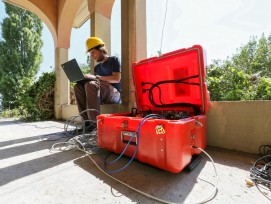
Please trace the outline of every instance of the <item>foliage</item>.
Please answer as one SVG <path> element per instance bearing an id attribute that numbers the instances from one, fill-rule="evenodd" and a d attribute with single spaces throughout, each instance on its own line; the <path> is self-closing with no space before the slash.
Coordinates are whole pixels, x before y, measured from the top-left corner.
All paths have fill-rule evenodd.
<path id="1" fill-rule="evenodd" d="M 257 99 L 260 100 L 271 100 L 271 79 L 269 78 L 262 77 L 260 80 L 260 81 L 255 94 Z"/>
<path id="2" fill-rule="evenodd" d="M 81 70 L 82 70 L 83 74 L 89 74 L 90 72 L 90 58 L 91 57 L 87 56 L 87 63 L 83 64 L 81 64 L 79 65 Z"/>
<path id="3" fill-rule="evenodd" d="M 15 109 L 9 110 L 8 109 L 4 110 L 4 111 L 0 113 L 0 118 L 18 118 L 20 117 L 20 113 L 19 109 Z"/>
<path id="4" fill-rule="evenodd" d="M 37 82 L 36 82 L 29 88 L 21 99 L 20 103 L 22 104 L 20 108 L 21 112 L 21 114 L 26 120 L 30 120 L 34 121 L 43 120 L 53 119 L 54 115 L 54 91 L 55 77 L 55 73 L 53 72 L 49 72 L 51 73 L 43 73 L 42 75 Z"/>
<path id="5" fill-rule="evenodd" d="M 1 104 L 3 109 L 13 109 L 19 107 L 21 98 L 26 92 L 30 86 L 34 83 L 35 77 L 42 61 L 42 57 L 41 48 L 43 44 L 41 38 L 43 26 L 40 19 L 32 13 L 9 4 L 5 4 L 6 12 L 8 17 L 3 20 L 2 27 L 2 39 L 0 42 L 0 84 Z"/>
<path id="6" fill-rule="evenodd" d="M 255 37 L 251 37 L 248 43 L 244 45 L 237 49 L 237 53 L 223 61 L 219 60 L 215 60 L 207 69 L 208 82 L 208 88 L 211 94 L 211 101 L 225 101 L 248 100 L 270 100 L 271 98 L 271 34 L 267 39 L 263 34 L 259 40 Z"/>

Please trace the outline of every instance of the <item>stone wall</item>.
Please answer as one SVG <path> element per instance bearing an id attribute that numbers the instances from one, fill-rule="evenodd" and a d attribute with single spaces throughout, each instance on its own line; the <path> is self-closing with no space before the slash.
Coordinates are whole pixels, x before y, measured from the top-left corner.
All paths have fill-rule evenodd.
<path id="1" fill-rule="evenodd" d="M 231 150 L 235 150 L 250 153 L 258 153 L 258 149 L 260 145 L 267 144 L 271 145 L 271 101 L 241 101 L 237 102 L 211 102 L 211 107 L 207 115 L 207 144 L 211 146 L 219 147 Z M 121 105 L 113 104 L 115 105 L 104 105 L 100 108 L 102 113 L 122 112 L 129 111 L 128 108 Z M 73 115 L 78 114 L 77 107 L 74 105 L 68 105 L 62 107 L 62 113 L 63 119 L 66 119 Z"/>

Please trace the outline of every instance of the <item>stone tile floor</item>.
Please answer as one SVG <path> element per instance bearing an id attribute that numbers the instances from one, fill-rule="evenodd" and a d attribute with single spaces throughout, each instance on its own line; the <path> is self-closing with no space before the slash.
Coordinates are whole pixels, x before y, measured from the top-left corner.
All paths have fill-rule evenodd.
<path id="1" fill-rule="evenodd" d="M 36 203 L 63 203 L 67 204 L 72 203 L 100 203 L 104 204 L 121 203 L 140 203 L 144 204 L 155 203 L 159 203 L 128 188 L 112 179 L 99 170 L 90 159 L 82 152 L 77 150 L 61 151 L 49 151 L 54 143 L 62 141 L 67 141 L 69 138 L 62 138 L 63 126 L 63 122 L 54 121 L 50 121 L 30 123 L 24 123 L 11 119 L 0 119 L 0 203 L 25 203 L 29 204 Z M 202 155 L 203 158 L 199 165 L 191 172 L 183 171 L 177 174 L 173 174 L 136 161 L 133 161 L 125 170 L 110 175 L 133 187 L 153 196 L 175 203 L 194 203 L 201 200 L 213 191 L 215 182 L 216 181 L 213 166 L 207 156 Z M 259 156 L 209 147 L 206 150 L 213 159 L 216 167 L 219 178 L 218 183 L 218 190 L 214 198 L 207 202 L 212 204 L 251 203 L 271 203 L 271 191 L 261 186 L 256 186 L 248 187 L 244 179 L 249 176 L 249 170 L 253 163 Z M 92 154 L 91 158 L 103 169 L 103 163 L 101 158 L 105 155 L 106 151 L 100 151 L 99 154 Z M 126 164 L 129 158 L 123 157 L 118 164 L 120 166 Z M 50 140 L 44 140 L 45 136 L 49 136 Z"/>

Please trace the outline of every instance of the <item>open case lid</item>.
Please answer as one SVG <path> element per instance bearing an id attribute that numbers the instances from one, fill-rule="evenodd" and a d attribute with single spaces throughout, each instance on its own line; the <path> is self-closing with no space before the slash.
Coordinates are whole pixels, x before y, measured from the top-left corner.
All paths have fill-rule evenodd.
<path id="1" fill-rule="evenodd" d="M 206 114 L 209 108 L 210 99 L 206 84 L 204 80 L 206 74 L 205 53 L 203 49 L 200 45 L 195 45 L 190 48 L 177 50 L 158 57 L 154 57 L 134 63 L 132 67 L 134 84 L 135 86 L 135 93 L 138 110 L 150 110 L 154 111 L 169 110 L 182 110 L 192 108 L 195 110 L 196 114 Z"/>

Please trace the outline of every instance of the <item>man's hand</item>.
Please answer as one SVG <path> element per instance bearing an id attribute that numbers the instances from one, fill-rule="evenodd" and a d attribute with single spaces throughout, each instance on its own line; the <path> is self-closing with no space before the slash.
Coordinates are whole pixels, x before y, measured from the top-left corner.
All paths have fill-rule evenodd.
<path id="1" fill-rule="evenodd" d="M 85 78 L 96 79 L 96 76 L 91 74 L 85 74 L 84 76 Z"/>

